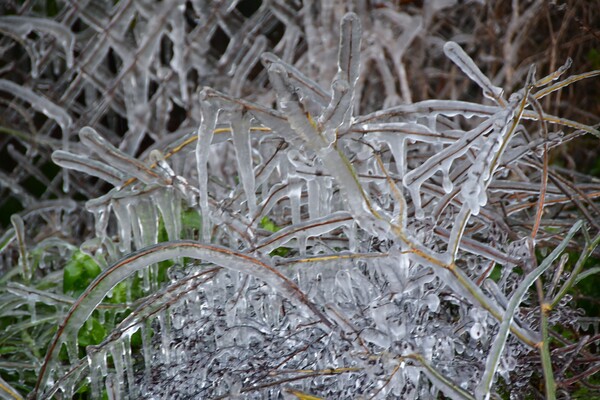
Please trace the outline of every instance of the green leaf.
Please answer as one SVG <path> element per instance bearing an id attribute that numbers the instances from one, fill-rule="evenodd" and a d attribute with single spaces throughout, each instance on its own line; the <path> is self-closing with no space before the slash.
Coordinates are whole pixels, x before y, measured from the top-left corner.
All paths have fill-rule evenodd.
<path id="1" fill-rule="evenodd" d="M 106 298 L 105 301 L 118 304 L 120 303 L 124 303 L 128 302 L 127 295 L 129 288 L 133 284 L 129 281 L 122 281 L 113 288 L 112 291 L 111 296 Z"/>
<path id="2" fill-rule="evenodd" d="M 270 252 L 269 254 L 272 258 L 273 256 L 286 257 L 291 251 L 291 249 L 287 247 L 279 247 Z"/>
<path id="3" fill-rule="evenodd" d="M 264 216 L 259 223 L 259 227 L 273 233 L 277 232 L 282 229 L 274 223 L 275 222 L 268 217 Z M 270 252 L 270 256 L 276 256 L 285 257 L 290 253 L 291 249 L 286 247 L 279 247 Z"/>
<path id="4" fill-rule="evenodd" d="M 592 66 L 592 69 L 600 69 L 600 52 L 596 49 L 590 49 L 587 54 L 587 57 L 590 62 Z"/>
<path id="5" fill-rule="evenodd" d="M 269 217 L 265 216 L 261 220 L 259 224 L 259 227 L 268 231 L 274 233 L 280 230 L 281 228 L 276 225 Z"/>
<path id="6" fill-rule="evenodd" d="M 502 266 L 498 264 L 496 264 L 490 274 L 488 278 L 492 280 L 497 283 L 500 281 L 502 274 Z"/>
<path id="7" fill-rule="evenodd" d="M 96 345 L 101 343 L 105 338 L 107 333 L 105 327 L 94 317 L 90 317 L 79 331 L 78 336 L 78 342 L 81 347 L 85 347 L 91 345 Z"/>
<path id="8" fill-rule="evenodd" d="M 75 251 L 63 270 L 63 293 L 77 296 L 84 291 L 96 276 L 100 274 L 101 270 L 94 260 L 80 251 Z"/>
<path id="9" fill-rule="evenodd" d="M 200 229 L 202 225 L 202 218 L 200 214 L 197 210 L 193 209 L 189 209 L 182 213 L 182 224 L 183 228 L 191 228 Z"/>

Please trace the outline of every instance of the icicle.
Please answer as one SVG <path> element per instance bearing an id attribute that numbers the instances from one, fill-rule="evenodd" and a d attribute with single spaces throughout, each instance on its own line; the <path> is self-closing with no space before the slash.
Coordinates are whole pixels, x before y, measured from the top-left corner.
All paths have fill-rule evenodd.
<path id="1" fill-rule="evenodd" d="M 125 383 L 125 368 L 124 361 L 125 351 L 123 342 L 121 340 L 117 340 L 109 346 L 112 357 L 113 363 L 115 370 L 113 377 L 115 393 L 117 394 L 118 398 L 120 398 L 122 394 L 123 387 Z"/>
<path id="2" fill-rule="evenodd" d="M 354 91 L 359 75 L 360 63 L 361 29 L 359 18 L 355 13 L 347 13 L 343 18 L 341 23 L 338 59 L 338 72 L 332 84 L 332 96 L 328 106 L 319 119 L 319 124 L 323 125 L 324 133 L 324 140 L 329 144 L 333 143 L 336 139 L 336 135 L 337 131 L 344 132 L 350 127 L 352 116 L 352 109 L 354 105 Z"/>
<path id="3" fill-rule="evenodd" d="M 89 374 L 92 391 L 92 396 L 95 398 L 101 398 L 101 395 L 104 378 L 107 374 L 106 356 L 106 352 L 95 346 L 88 346 L 87 351 L 88 352 L 87 357 L 89 368 Z"/>
<path id="4" fill-rule="evenodd" d="M 129 207 L 130 199 L 114 199 L 112 202 L 113 211 L 118 221 L 119 233 L 119 249 L 124 253 L 129 253 L 131 250 L 132 230 L 131 211 Z"/>
<path id="5" fill-rule="evenodd" d="M 154 191 L 151 196 L 154 202 L 160 211 L 167 235 L 170 240 L 177 240 L 180 238 L 181 228 L 181 207 L 182 209 L 181 201 L 176 194 L 172 187 L 167 187 Z"/>
<path id="6" fill-rule="evenodd" d="M 139 201 L 130 205 L 131 211 L 133 235 L 134 243 L 137 249 L 156 243 L 158 240 L 158 235 L 159 219 L 154 206 L 148 199 L 140 199 Z"/>
<path id="7" fill-rule="evenodd" d="M 301 224 L 301 205 L 302 185 L 294 185 L 287 194 L 290 200 L 290 206 L 292 217 L 292 225 L 296 226 Z"/>
<path id="8" fill-rule="evenodd" d="M 107 237 L 107 229 L 109 220 L 108 199 L 110 198 L 111 192 L 101 198 L 91 200 L 86 203 L 86 209 L 94 215 L 95 221 L 95 235 L 103 242 Z M 97 200 L 107 200 L 105 201 L 99 201 Z"/>
<path id="9" fill-rule="evenodd" d="M 171 324 L 169 315 L 163 310 L 157 314 L 157 320 L 159 321 L 160 329 L 160 334 L 161 344 L 160 348 L 161 356 L 160 362 L 166 365 L 171 365 L 171 344 L 172 340 L 171 335 Z M 169 376 L 173 376 L 173 370 L 169 367 L 167 374 Z"/>
<path id="10" fill-rule="evenodd" d="M 255 179 L 252 158 L 252 146 L 250 134 L 250 120 L 236 112 L 232 117 L 231 125 L 234 145 L 239 176 L 246 196 L 247 205 L 251 214 L 255 214 L 256 210 L 256 196 Z"/>
<path id="11" fill-rule="evenodd" d="M 443 173 L 449 170 L 453 162 L 464 155 L 476 142 L 483 135 L 492 127 L 492 122 L 488 120 L 487 122 L 483 123 L 473 130 L 468 132 L 459 140 L 430 157 L 423 163 L 405 175 L 403 179 L 403 185 L 409 190 L 415 209 L 415 214 L 417 219 L 421 219 L 425 216 L 421 206 L 420 189 L 423 183 L 430 178 L 440 169 Z M 462 185 L 466 193 L 472 191 L 472 183 Z M 445 182 L 445 189 L 450 187 Z"/>
<path id="12" fill-rule="evenodd" d="M 443 178 L 442 185 L 444 190 L 446 194 L 448 194 L 452 192 L 454 187 L 453 184 L 452 180 L 450 179 L 449 172 L 451 163 L 443 163 L 446 168 L 442 168 L 442 180 Z"/>
<path id="13" fill-rule="evenodd" d="M 474 215 L 478 215 L 480 208 L 487 203 L 487 186 L 497 166 L 492 164 L 495 159 L 499 157 L 499 152 L 506 134 L 509 132 L 514 112 L 514 107 L 509 107 L 504 111 L 500 112 L 492 118 L 493 126 L 493 131 L 488 138 L 484 142 L 481 149 L 478 154 L 476 159 L 470 167 L 468 173 L 468 178 L 461 188 L 461 197 L 471 210 Z M 511 102 L 513 106 L 518 102 L 518 99 Z"/>
<path id="14" fill-rule="evenodd" d="M 209 242 L 210 238 L 211 225 L 209 216 L 210 214 L 208 203 L 208 160 L 210 153 L 210 147 L 214 133 L 219 111 L 215 104 L 207 99 L 207 91 L 203 90 L 201 94 L 201 108 L 202 114 L 200 126 L 198 130 L 198 138 L 196 146 L 196 156 L 198 180 L 199 182 L 198 187 L 200 195 L 200 207 L 203 218 L 202 235 L 202 240 Z"/>
<path id="15" fill-rule="evenodd" d="M 142 321 L 140 325 L 140 330 L 142 342 L 142 349 L 144 364 L 144 383 L 148 384 L 150 383 L 152 367 L 152 350 L 153 346 L 152 341 L 153 330 L 151 327 L 150 322 L 147 318 L 146 320 Z"/>
<path id="16" fill-rule="evenodd" d="M 420 165 L 405 175 L 403 179 L 403 183 L 405 187 L 417 186 L 419 187 L 439 170 L 442 165 L 444 170 L 449 169 L 452 162 L 465 154 L 477 139 L 489 131 L 492 127 L 492 121 L 488 120 L 469 132 L 466 132 L 461 139 L 446 147 L 441 151 L 435 154 Z"/>
<path id="17" fill-rule="evenodd" d="M 307 181 L 307 190 L 308 204 L 309 218 L 314 219 L 318 218 L 322 215 L 320 211 L 321 199 L 320 186 L 316 179 L 312 179 Z"/>
<path id="18" fill-rule="evenodd" d="M 107 395 L 108 400 L 121 400 L 122 386 L 115 374 L 110 373 L 105 380 L 105 388 Z"/>
<path id="19" fill-rule="evenodd" d="M 130 398 L 136 398 L 138 393 L 138 385 L 136 385 L 134 377 L 134 365 L 131 352 L 131 342 L 130 338 L 137 330 L 130 329 L 124 333 L 120 340 L 122 342 L 123 356 L 123 367 L 127 377 L 127 383 L 128 393 Z"/>
<path id="20" fill-rule="evenodd" d="M 300 182 L 296 182 L 291 184 L 286 184 L 282 183 L 273 185 L 270 189 L 269 193 L 265 197 L 264 195 L 265 200 L 260 204 L 260 214 L 255 215 L 254 219 L 257 220 L 260 215 L 265 215 L 265 216 L 269 214 L 272 209 L 283 199 L 289 197 L 292 192 L 297 190 L 301 190 L 303 184 Z"/>

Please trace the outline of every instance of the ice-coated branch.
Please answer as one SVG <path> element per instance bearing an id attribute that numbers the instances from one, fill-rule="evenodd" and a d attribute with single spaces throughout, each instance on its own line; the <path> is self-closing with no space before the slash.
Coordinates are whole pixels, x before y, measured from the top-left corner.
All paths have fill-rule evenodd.
<path id="1" fill-rule="evenodd" d="M 32 31 L 36 31 L 51 34 L 56 38 L 65 51 L 66 67 L 73 68 L 73 55 L 75 40 L 75 35 L 64 25 L 55 21 L 45 18 L 38 18 L 22 16 L 6 15 L 0 17 L 0 31 L 7 31 L 12 32 L 24 39 Z"/>
<path id="2" fill-rule="evenodd" d="M 505 106 L 505 101 L 502 97 L 503 89 L 495 86 L 491 82 L 481 71 L 474 62 L 467 54 L 456 42 L 448 41 L 444 46 L 444 54 L 451 60 L 473 81 L 482 88 L 484 96 L 485 96 L 497 102 L 496 103 L 502 106 Z"/>
<path id="3" fill-rule="evenodd" d="M 126 175 L 117 169 L 100 161 L 94 160 L 86 156 L 83 156 L 60 150 L 56 150 L 52 155 L 52 161 L 61 167 L 79 171 L 100 178 L 116 187 L 120 186 L 126 178 Z"/>
<path id="4" fill-rule="evenodd" d="M 81 129 L 79 134 L 81 142 L 106 162 L 110 163 L 113 167 L 123 172 L 129 176 L 134 177 L 147 184 L 155 184 L 159 182 L 166 183 L 165 178 L 156 172 L 152 170 L 143 163 L 135 158 L 128 155 L 115 147 L 92 128 L 90 127 L 85 127 Z M 58 155 L 60 159 L 64 152 Z"/>

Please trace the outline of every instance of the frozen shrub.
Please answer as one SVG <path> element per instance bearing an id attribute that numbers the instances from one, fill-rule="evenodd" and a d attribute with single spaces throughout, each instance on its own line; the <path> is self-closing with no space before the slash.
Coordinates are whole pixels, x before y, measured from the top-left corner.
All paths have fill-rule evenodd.
<path id="1" fill-rule="evenodd" d="M 0 175 L 0 180 L 26 210 L 13 215 L 0 244 L 3 258 L 0 299 L 3 303 L 0 344 L 36 339 L 20 348 L 2 348 L 12 361 L 0 364 L 2 396 L 15 399 L 24 391 L 32 398 L 71 397 L 146 398 L 335 398 L 480 399 L 523 396 L 539 383 L 548 399 L 593 376 L 589 336 L 574 339 L 561 333 L 586 321 L 570 299 L 569 289 L 586 276 L 579 274 L 600 241 L 596 183 L 584 176 L 569 177 L 549 164 L 549 150 L 585 134 L 600 136 L 596 126 L 566 117 L 544 102 L 578 80 L 597 81 L 598 71 L 568 75 L 571 58 L 540 79 L 534 67 L 516 65 L 522 39 L 514 29 L 543 8 L 539 0 L 514 11 L 508 20 L 505 69 L 493 78 L 483 72 L 467 51 L 478 42 L 457 32 L 444 39 L 436 29 L 441 14 L 457 15 L 457 1 L 425 1 L 421 10 L 389 4 L 265 1 L 159 2 L 77 2 L 41 17 L 35 7 L 24 4 L 18 14 L 0 17 L 0 28 L 10 46 L 21 46 L 13 65 L 30 65 L 27 79 L 9 64 L 0 88 L 14 97 L 5 101 L 16 126 L 8 132 L 26 149 L 7 147 L 14 160 L 35 159 L 24 171 Z M 435 98 L 419 98 L 411 81 L 412 72 L 443 87 Z M 21 184 L 28 173 L 47 185 L 40 199 L 32 197 Z M 460 72 L 473 84 L 462 98 L 450 70 Z M 49 180 L 42 170 L 49 157 L 65 171 Z M 415 63 L 427 55 L 431 60 L 420 74 Z M 46 115 L 43 123 L 35 123 L 35 113 Z"/>

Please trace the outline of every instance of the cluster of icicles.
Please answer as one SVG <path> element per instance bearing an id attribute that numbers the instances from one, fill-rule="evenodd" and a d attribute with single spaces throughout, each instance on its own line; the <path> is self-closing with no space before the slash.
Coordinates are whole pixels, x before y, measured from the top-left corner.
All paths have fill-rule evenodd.
<path id="1" fill-rule="evenodd" d="M 68 311 L 49 349 L 33 396 L 48 398 L 60 391 L 66 399 L 84 382 L 89 381 L 94 397 L 125 398 L 215 398 L 224 397 L 277 398 L 307 394 L 328 398 L 379 398 L 435 399 L 440 391 L 452 399 L 487 399 L 497 374 L 508 379 L 519 353 L 530 351 L 539 340 L 538 334 L 513 315 L 527 289 L 559 254 L 527 275 L 513 292 L 505 293 L 503 283 L 518 259 L 505 248 L 493 248 L 465 237 L 465 229 L 475 217 L 485 222 L 490 186 L 499 167 L 519 159 L 534 149 L 516 133 L 519 120 L 540 118 L 537 112 L 526 109 L 532 100 L 547 95 L 568 64 L 546 80 L 533 81 L 507 100 L 456 43 L 447 42 L 443 52 L 482 90 L 490 105 L 440 99 L 406 104 L 359 116 L 353 114 L 361 57 L 361 30 L 357 16 L 351 13 L 342 19 L 336 76 L 326 89 L 271 53 L 261 55 L 278 102 L 275 110 L 206 88 L 195 99 L 201 105 L 202 121 L 197 131 L 141 162 L 113 146 L 91 127 L 82 128 L 78 137 L 91 154 L 74 154 L 67 149 L 54 152 L 53 161 L 62 166 L 98 177 L 115 186 L 109 193 L 86 204 L 96 219 L 96 237 L 81 246 L 104 270 Z M 129 305 L 131 311 L 99 345 L 88 347 L 84 359 L 78 355 L 77 333 L 115 285 L 137 273 L 143 280 L 148 296 Z M 475 273 L 491 260 L 507 267 L 499 283 L 475 284 Z M 159 263 L 172 259 L 167 282 L 153 282 Z M 186 228 L 181 216 L 190 209 L 201 216 L 201 226 Z M 491 224 L 484 224 L 479 237 L 496 235 Z M 141 331 L 142 347 L 134 347 L 130 338 Z M 467 119 L 471 127 L 465 131 L 453 116 Z M 69 363 L 59 360 L 61 347 L 68 349 Z M 169 241 L 158 241 L 163 225 Z M 411 155 L 428 155 L 424 161 L 415 162 Z M 265 229 L 265 218 L 278 228 Z M 533 94 L 532 87 L 551 85 Z M 551 134 L 548 140 L 560 140 L 559 134 Z"/>

